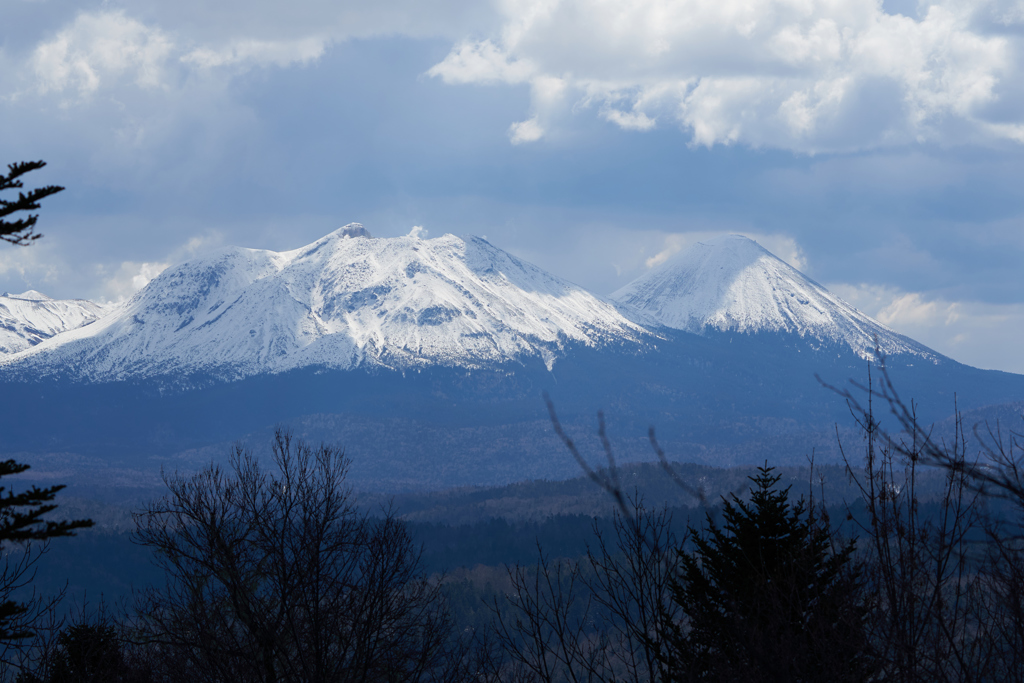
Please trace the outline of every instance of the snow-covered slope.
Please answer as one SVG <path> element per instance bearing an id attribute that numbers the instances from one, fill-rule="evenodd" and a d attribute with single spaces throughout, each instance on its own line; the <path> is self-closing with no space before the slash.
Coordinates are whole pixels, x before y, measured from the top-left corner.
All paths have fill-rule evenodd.
<path id="1" fill-rule="evenodd" d="M 845 344 L 862 357 L 873 357 L 876 343 L 886 355 L 909 353 L 933 360 L 941 358 L 938 354 L 865 315 L 746 237 L 729 235 L 703 241 L 680 253 L 612 294 L 611 299 L 668 327 L 699 334 L 709 329 L 747 333 L 769 332 L 794 334 L 806 339 Z"/>
<path id="2" fill-rule="evenodd" d="M 282 253 L 231 247 L 167 270 L 138 292 L 124 307 L 88 327 L 71 331 L 3 361 L 12 371 L 42 376 L 58 373 L 91 380 L 203 373 L 226 379 L 312 366 L 345 369 L 363 365 L 405 368 L 434 364 L 473 367 L 525 357 L 541 357 L 550 367 L 567 341 L 593 345 L 640 339 L 643 329 L 620 315 L 615 306 L 506 253 L 479 238 L 447 236 L 425 240 L 413 236 L 374 240 L 359 224 L 351 224 L 303 248 Z"/>
<path id="3" fill-rule="evenodd" d="M 69 300 L 56 300 L 33 290 L 17 294 L 4 293 L 0 298 L 0 354 L 12 354 L 28 349 L 53 336 L 90 324 L 112 310 L 114 306 L 97 304 L 91 301 L 77 299 Z"/>

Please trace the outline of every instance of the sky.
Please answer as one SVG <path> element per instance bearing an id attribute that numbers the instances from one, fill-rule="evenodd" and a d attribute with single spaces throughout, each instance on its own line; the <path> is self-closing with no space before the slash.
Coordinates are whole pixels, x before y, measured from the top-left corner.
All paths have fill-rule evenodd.
<path id="1" fill-rule="evenodd" d="M 372 3 L 343 0 L 3 0 L 0 28 L 0 164 L 43 158 L 49 166 L 25 177 L 27 187 L 58 183 L 68 189 L 44 201 L 35 245 L 0 248 L 0 291 L 38 290 L 54 297 L 116 301 L 130 296 L 167 266 L 226 245 L 282 250 L 300 247 L 349 222 L 362 222 L 374 236 L 471 234 L 604 296 L 699 239 L 722 233 L 745 234 L 870 315 L 962 363 L 1024 374 L 1024 0 L 376 0 Z"/>

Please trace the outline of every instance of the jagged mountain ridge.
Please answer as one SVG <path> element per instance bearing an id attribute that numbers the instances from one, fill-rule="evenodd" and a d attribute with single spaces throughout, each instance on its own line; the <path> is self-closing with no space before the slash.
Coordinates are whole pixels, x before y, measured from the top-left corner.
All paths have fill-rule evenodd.
<path id="1" fill-rule="evenodd" d="M 671 257 L 667 261 L 613 293 L 611 299 L 667 327 L 697 334 L 713 330 L 751 334 L 767 332 L 795 335 L 805 339 L 844 344 L 863 358 L 873 358 L 876 346 L 887 356 L 907 354 L 938 362 L 943 358 L 931 349 L 896 332 L 861 312 L 748 238 L 738 235 L 727 235 L 705 240 Z"/>
<path id="2" fill-rule="evenodd" d="M 30 348 L 59 334 L 91 324 L 113 310 L 117 305 L 101 304 L 81 299 L 57 300 L 31 289 L 19 294 L 4 293 L 0 298 L 0 354 L 14 354 Z"/>
<path id="3" fill-rule="evenodd" d="M 230 247 L 174 267 L 159 275 L 121 308 L 85 329 L 76 329 L 4 361 L 12 369 L 40 376 L 61 372 L 87 380 L 109 380 L 202 372 L 224 380 L 313 366 L 342 370 L 363 366 L 413 368 L 431 364 L 474 367 L 537 356 L 550 366 L 566 343 L 593 345 L 638 341 L 647 332 L 620 314 L 614 305 L 514 257 L 479 238 L 447 236 L 426 240 L 413 236 L 375 239 L 355 223 L 299 249 L 281 252 Z"/>

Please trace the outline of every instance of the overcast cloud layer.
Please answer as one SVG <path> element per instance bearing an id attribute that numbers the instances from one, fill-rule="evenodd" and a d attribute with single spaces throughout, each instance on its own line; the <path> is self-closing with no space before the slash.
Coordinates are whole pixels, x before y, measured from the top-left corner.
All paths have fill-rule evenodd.
<path id="1" fill-rule="evenodd" d="M 880 320 L 963 362 L 1024 373 L 1017 341 L 1024 333 L 1024 204 L 1019 187 L 1024 167 L 1024 2 L 697 0 L 571 0 L 315 2 L 10 0 L 0 34 L 0 162 L 44 158 L 51 166 L 29 177 L 32 184 L 59 183 L 70 188 L 43 205 L 42 240 L 30 249 L 0 249 L 0 288 L 104 299 L 127 297 L 167 265 L 226 243 L 277 249 L 298 247 L 351 220 L 384 237 L 422 226 L 431 236 L 448 232 L 482 234 L 498 245 L 600 293 L 607 293 L 704 235 L 745 233 Z"/>

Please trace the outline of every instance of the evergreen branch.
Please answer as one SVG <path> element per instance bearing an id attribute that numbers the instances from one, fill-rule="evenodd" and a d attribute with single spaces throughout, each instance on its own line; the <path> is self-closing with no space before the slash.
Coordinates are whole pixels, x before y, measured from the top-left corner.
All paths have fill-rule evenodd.
<path id="1" fill-rule="evenodd" d="M 38 210 L 42 199 L 62 191 L 65 187 L 50 185 L 24 192 L 19 192 L 17 199 L 12 201 L 0 199 L 0 240 L 21 246 L 25 246 L 40 238 L 41 234 L 35 232 L 35 226 L 38 220 L 38 213 L 8 221 L 6 217 L 18 212 Z M 31 162 L 20 162 L 9 164 L 7 175 L 0 175 L 0 190 L 17 189 L 24 188 L 20 177 L 29 172 L 43 167 L 47 164 L 42 160 Z"/>

